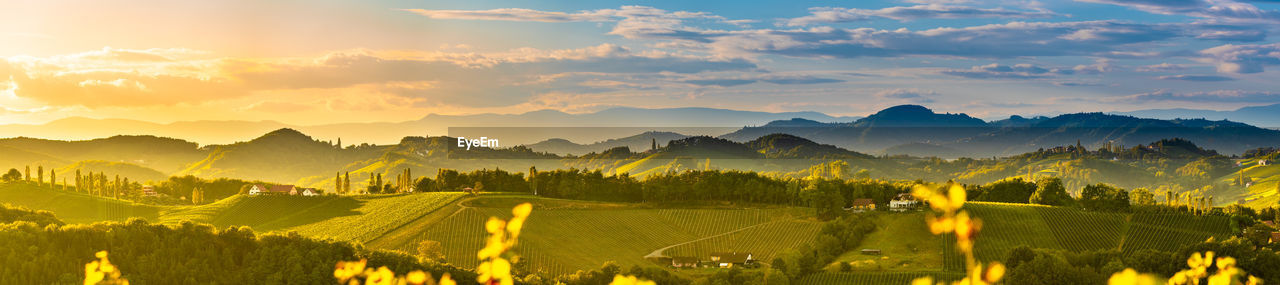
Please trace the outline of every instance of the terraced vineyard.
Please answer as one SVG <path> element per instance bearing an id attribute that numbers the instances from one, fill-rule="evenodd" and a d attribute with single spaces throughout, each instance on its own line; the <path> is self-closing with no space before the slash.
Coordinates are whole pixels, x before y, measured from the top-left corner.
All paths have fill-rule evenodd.
<path id="1" fill-rule="evenodd" d="M 809 210 L 793 208 L 743 209 L 675 209 L 621 208 L 603 205 L 599 207 L 543 208 L 537 206 L 524 227 L 519 244 L 515 250 L 527 264 L 529 270 L 559 274 L 595 268 L 608 261 L 615 261 L 624 266 L 653 264 L 643 257 L 658 249 L 756 225 L 761 226 L 707 240 L 729 242 L 728 247 L 700 241 L 678 247 L 669 251 L 692 254 L 714 251 L 752 251 L 760 260 L 767 260 L 777 251 L 812 240 L 819 230 L 819 223 L 802 219 Z M 510 208 L 503 206 L 465 208 L 425 229 L 409 242 L 389 247 L 413 253 L 418 242 L 425 240 L 438 241 L 445 245 L 444 253 L 448 262 L 459 266 L 468 267 L 478 265 L 475 254 L 483 245 L 486 234 L 483 228 L 484 221 L 491 216 L 510 217 Z M 547 203 L 550 199 L 523 197 L 536 203 Z M 482 197 L 477 199 L 511 199 Z M 575 202 L 586 205 L 591 202 Z"/>
<path id="2" fill-rule="evenodd" d="M 671 248 L 664 253 L 669 256 L 708 256 L 713 252 L 723 252 L 734 251 L 751 252 L 758 259 L 765 261 L 771 260 L 778 252 L 790 248 L 795 248 L 806 242 L 814 239 L 821 228 L 821 224 L 817 222 L 792 220 L 790 221 L 781 221 L 763 224 L 740 231 L 695 242 Z"/>
<path id="3" fill-rule="evenodd" d="M 1107 248 L 1116 248 L 1120 245 L 1128 226 L 1126 214 L 1118 213 L 1091 212 L 1068 208 L 1054 207 L 1038 207 L 1037 211 L 1047 224 L 1061 247 L 1068 250 L 1076 251 L 1093 250 Z"/>
<path id="4" fill-rule="evenodd" d="M 970 203 L 965 206 L 972 216 L 981 218 L 983 222 L 983 227 L 975 244 L 976 257 L 980 260 L 1003 260 L 1008 251 L 1018 246 L 1023 245 L 1040 248 L 1060 248 L 1060 244 L 1050 226 L 1037 212 L 1046 207 L 1019 204 L 987 203 Z"/>
<path id="5" fill-rule="evenodd" d="M 1165 251 L 1172 251 L 1177 250 L 1184 245 L 1203 241 L 1211 237 L 1223 238 L 1230 234 L 1230 225 L 1227 217 L 1221 216 L 1195 216 L 1176 214 L 1134 214 L 1124 243 L 1121 248 L 1126 253 L 1132 252 L 1144 249 L 1153 249 Z"/>
<path id="6" fill-rule="evenodd" d="M 830 272 L 819 272 L 805 277 L 795 282 L 795 284 L 805 285 L 809 284 L 818 285 L 838 284 L 855 285 L 859 285 L 866 284 L 870 285 L 891 284 L 911 284 L 911 281 L 917 278 L 927 276 L 933 276 L 935 280 L 952 281 L 962 279 L 964 275 L 959 273 L 939 272 L 842 272 L 838 273 Z"/>
<path id="7" fill-rule="evenodd" d="M 191 207 L 178 207 L 165 212 L 160 220 L 165 223 L 175 223 L 185 220 L 212 224 L 219 227 L 232 226 L 248 226 L 259 232 L 278 231 L 295 231 L 306 236 L 334 238 L 338 240 L 366 242 L 457 200 L 466 194 L 456 192 L 360 196 L 328 196 L 308 197 L 286 196 L 235 196 L 211 204 Z"/>
<path id="8" fill-rule="evenodd" d="M 1161 214 L 1092 212 L 1073 208 L 1053 207 L 1034 205 L 978 202 L 966 203 L 965 208 L 975 217 L 982 219 L 983 225 L 974 249 L 979 260 L 1003 260 L 1012 248 L 1023 245 L 1039 248 L 1058 249 L 1075 251 L 1109 249 L 1119 249 L 1126 253 L 1148 248 L 1169 251 L 1177 250 L 1184 245 L 1203 241 L 1210 237 L 1225 238 L 1231 234 L 1228 219 L 1223 216 L 1199 216 L 1176 213 Z M 944 246 L 945 269 L 957 270 L 963 266 L 959 256 L 954 253 L 954 238 L 945 238 Z"/>

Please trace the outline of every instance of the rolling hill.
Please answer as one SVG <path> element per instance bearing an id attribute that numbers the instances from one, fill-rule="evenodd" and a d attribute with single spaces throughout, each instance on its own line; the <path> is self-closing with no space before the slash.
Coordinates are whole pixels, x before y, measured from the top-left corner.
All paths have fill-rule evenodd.
<path id="1" fill-rule="evenodd" d="M 132 163 L 95 160 L 85 160 L 66 165 L 55 170 L 65 178 L 69 177 L 78 170 L 85 173 L 94 172 L 105 173 L 111 175 L 118 175 L 129 178 L 132 181 L 138 182 L 157 181 L 162 181 L 169 178 L 169 175 L 159 171 Z M 74 183 L 74 179 L 68 179 L 68 183 Z M 63 181 L 57 181 L 59 184 Z"/>

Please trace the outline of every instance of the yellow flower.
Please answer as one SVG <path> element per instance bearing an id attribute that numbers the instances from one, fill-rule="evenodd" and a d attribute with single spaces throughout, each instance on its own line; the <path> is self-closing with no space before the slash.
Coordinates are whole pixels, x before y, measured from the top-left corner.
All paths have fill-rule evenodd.
<path id="1" fill-rule="evenodd" d="M 486 223 L 486 230 L 491 234 L 496 234 L 502 231 L 505 225 L 505 222 L 495 217 L 491 217 Z"/>
<path id="2" fill-rule="evenodd" d="M 1140 274 L 1135 270 L 1130 268 L 1123 271 L 1113 274 L 1108 281 L 1108 285 L 1154 285 L 1158 283 L 1155 277 L 1149 274 Z"/>
<path id="3" fill-rule="evenodd" d="M 443 276 L 441 276 L 441 280 L 439 281 L 439 285 L 457 285 L 456 283 L 447 272 Z"/>
<path id="4" fill-rule="evenodd" d="M 1003 275 L 1005 274 L 1006 268 L 1004 265 L 998 262 L 992 262 L 991 266 L 987 271 L 984 279 L 989 283 L 995 283 L 1002 279 Z"/>
<path id="5" fill-rule="evenodd" d="M 926 276 L 924 277 L 917 278 L 912 281 L 911 285 L 934 285 L 934 281 L 932 277 Z"/>
<path id="6" fill-rule="evenodd" d="M 405 276 L 405 281 L 412 284 L 425 284 L 429 275 L 419 270 L 416 270 L 409 273 Z"/>
<path id="7" fill-rule="evenodd" d="M 966 200 L 966 194 L 965 190 L 960 185 L 952 184 L 949 190 L 948 196 L 950 201 L 948 205 L 952 210 L 961 208 Z"/>
<path id="8" fill-rule="evenodd" d="M 532 203 L 523 203 L 514 207 L 512 212 L 514 217 L 520 218 L 524 218 L 528 217 L 531 213 L 532 209 Z"/>
<path id="9" fill-rule="evenodd" d="M 93 261 L 85 265 L 85 269 L 86 275 L 84 282 L 85 285 L 89 285 L 96 284 L 101 281 L 105 278 L 105 274 L 97 270 L 98 266 L 98 261 Z"/>
<path id="10" fill-rule="evenodd" d="M 368 275 L 366 281 L 366 285 L 389 285 L 394 283 L 395 277 L 394 273 L 386 267 L 382 266 Z"/>
<path id="11" fill-rule="evenodd" d="M 616 275 L 613 280 L 609 285 L 655 285 L 656 283 L 652 281 L 645 280 L 641 280 L 634 276 Z"/>

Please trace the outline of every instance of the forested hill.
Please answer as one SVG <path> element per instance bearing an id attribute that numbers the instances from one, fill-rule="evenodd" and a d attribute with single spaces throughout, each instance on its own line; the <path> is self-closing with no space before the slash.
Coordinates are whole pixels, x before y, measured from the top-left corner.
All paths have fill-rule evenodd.
<path id="1" fill-rule="evenodd" d="M 863 153 L 924 156 L 938 155 L 949 158 L 966 157 L 1004 157 L 1056 146 L 1080 144 L 1091 149 L 1101 147 L 1106 144 L 1132 146 L 1170 138 L 1181 138 L 1226 154 L 1239 154 L 1251 149 L 1280 145 L 1280 131 L 1261 128 L 1238 122 L 1197 119 L 1160 120 L 1099 113 L 1081 113 L 1029 118 L 1013 115 L 1009 119 L 987 122 L 962 114 L 937 113 L 922 106 L 904 105 L 889 108 L 868 117 L 849 123 L 823 123 L 800 120 L 775 121 L 759 127 L 747 127 L 719 137 L 735 141 L 746 142 L 772 133 L 785 133 Z"/>

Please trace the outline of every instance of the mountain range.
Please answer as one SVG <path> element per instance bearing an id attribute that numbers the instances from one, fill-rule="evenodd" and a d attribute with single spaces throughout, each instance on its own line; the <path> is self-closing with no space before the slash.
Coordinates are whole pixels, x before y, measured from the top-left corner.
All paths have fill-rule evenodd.
<path id="1" fill-rule="evenodd" d="M 765 112 L 702 108 L 674 108 L 652 109 L 617 107 L 589 113 L 574 114 L 551 110 L 536 111 L 519 114 L 495 114 L 451 115 L 429 114 L 417 120 L 398 122 L 343 123 L 319 125 L 296 125 L 273 121 L 182 121 L 170 123 L 159 123 L 122 119 L 95 119 L 79 117 L 66 118 L 42 124 L 16 124 L 0 125 L 0 134 L 40 138 L 54 138 L 66 140 L 81 140 L 123 135 L 148 135 L 176 138 L 199 143 L 203 145 L 232 143 L 252 139 L 263 133 L 284 128 L 295 129 L 326 141 L 335 141 L 344 137 L 347 145 L 364 143 L 377 144 L 394 144 L 407 136 L 450 135 L 450 128 L 467 127 L 537 127 L 556 132 L 562 138 L 575 141 L 590 142 L 634 134 L 639 130 L 658 128 L 719 128 L 728 131 L 741 126 L 763 124 L 774 120 L 801 118 L 825 122 L 848 121 L 858 118 L 831 116 L 817 112 Z M 612 131 L 567 132 L 556 128 L 599 127 L 618 128 Z M 550 137 L 530 138 L 511 137 L 507 145 L 534 143 Z"/>
<path id="2" fill-rule="evenodd" d="M 1194 109 L 1181 108 L 1171 109 L 1153 109 L 1124 112 L 1112 112 L 1115 114 L 1132 116 L 1145 118 L 1168 119 L 1179 119 L 1200 118 L 1212 120 L 1228 120 L 1250 124 L 1256 126 L 1275 129 L 1280 127 L 1280 104 L 1271 104 L 1273 105 L 1243 107 L 1235 110 L 1225 111 Z"/>

